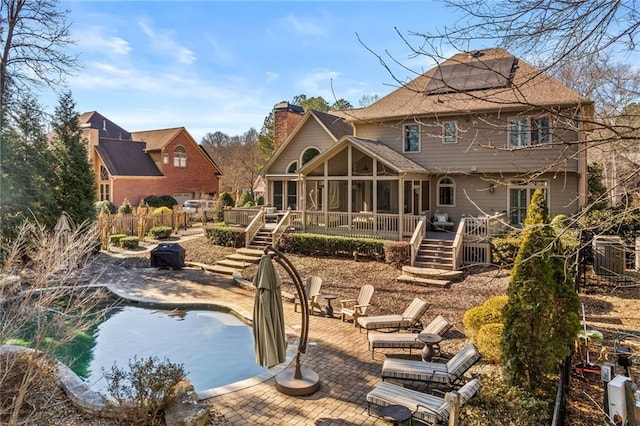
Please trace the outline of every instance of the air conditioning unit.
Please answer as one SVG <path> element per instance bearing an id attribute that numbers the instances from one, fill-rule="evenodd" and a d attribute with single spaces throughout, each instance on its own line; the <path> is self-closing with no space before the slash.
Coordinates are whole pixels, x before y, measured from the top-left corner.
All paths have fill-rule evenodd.
<path id="1" fill-rule="evenodd" d="M 618 375 L 607 384 L 608 398 L 608 413 L 610 418 L 617 424 L 624 425 L 628 425 L 626 398 L 626 382 L 632 382 L 627 376 Z"/>

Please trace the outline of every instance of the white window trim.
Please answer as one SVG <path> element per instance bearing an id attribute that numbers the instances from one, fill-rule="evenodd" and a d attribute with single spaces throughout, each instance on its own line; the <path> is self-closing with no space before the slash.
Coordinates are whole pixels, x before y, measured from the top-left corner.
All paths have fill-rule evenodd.
<path id="1" fill-rule="evenodd" d="M 163 164 L 168 165 L 170 162 L 170 157 L 168 153 L 163 153 L 162 158 L 163 156 L 163 161 L 162 159 Z"/>
<path id="2" fill-rule="evenodd" d="M 456 184 L 455 179 L 449 176 L 443 176 L 437 180 L 436 185 L 436 207 L 456 207 Z M 440 204 L 440 193 L 441 183 L 443 179 L 449 179 L 452 181 L 452 185 L 446 184 L 445 187 L 449 187 L 453 188 L 453 204 Z"/>
<path id="3" fill-rule="evenodd" d="M 298 168 L 299 170 L 298 164 L 299 164 L 297 160 L 293 160 L 286 166 L 285 170 L 285 174 L 293 174 L 297 173 Z M 292 173 L 290 172 L 289 171 L 289 170 L 293 164 L 296 164 L 296 171 Z"/>
<path id="4" fill-rule="evenodd" d="M 442 133 L 442 143 L 445 144 L 457 144 L 459 139 L 459 133 L 458 122 L 454 120 L 450 120 L 452 121 L 444 121 L 442 125 L 443 132 Z M 447 142 L 446 139 L 446 125 L 450 123 L 454 123 L 453 124 L 455 127 L 455 141 L 451 142 Z"/>
<path id="5" fill-rule="evenodd" d="M 403 126 L 402 141 L 402 145 L 403 153 L 410 153 L 408 154 L 416 153 L 420 153 L 421 151 L 421 127 L 419 123 L 410 123 L 408 124 L 404 124 Z M 406 150 L 407 128 L 409 126 L 415 126 L 417 127 L 418 139 L 418 149 L 414 151 L 410 151 Z"/>
<path id="6" fill-rule="evenodd" d="M 298 169 L 302 168 L 303 166 L 311 161 L 313 161 L 317 156 L 321 155 L 322 152 L 318 147 L 314 146 L 308 146 L 302 151 L 301 152 L 298 161 Z M 305 152 L 306 152 L 311 149 L 314 149 L 318 151 L 318 152 L 319 153 L 306 163 L 303 163 L 303 159 Z"/>
<path id="7" fill-rule="evenodd" d="M 552 137 L 553 122 L 550 114 L 539 114 L 541 115 L 521 116 L 514 116 L 508 117 L 507 124 L 507 149 L 516 150 L 526 148 L 550 148 L 553 142 Z M 548 142 L 546 143 L 532 144 L 531 137 L 532 125 L 532 121 L 545 117 L 548 118 Z M 513 146 L 511 143 L 512 126 L 511 125 L 513 120 L 527 120 L 527 141 L 525 145 L 521 146 Z"/>
<path id="8" fill-rule="evenodd" d="M 177 168 L 186 168 L 188 163 L 188 153 L 187 148 L 181 145 L 179 145 L 174 148 L 173 153 L 173 166 Z M 180 157 L 176 155 L 177 149 L 181 148 L 185 151 L 180 153 L 185 155 L 183 156 L 185 157 Z"/>
<path id="9" fill-rule="evenodd" d="M 534 180 L 522 183 L 518 182 L 518 183 L 511 182 L 507 183 L 507 212 L 511 212 L 511 204 L 510 189 L 521 189 L 534 190 L 540 187 L 546 189 L 546 196 L 547 208 L 551 217 L 551 188 L 549 179 L 536 179 Z M 535 185 L 534 182 L 543 183 L 545 185 Z M 530 197 L 527 201 L 527 210 L 529 206 Z M 508 215 L 507 219 L 510 217 Z"/>

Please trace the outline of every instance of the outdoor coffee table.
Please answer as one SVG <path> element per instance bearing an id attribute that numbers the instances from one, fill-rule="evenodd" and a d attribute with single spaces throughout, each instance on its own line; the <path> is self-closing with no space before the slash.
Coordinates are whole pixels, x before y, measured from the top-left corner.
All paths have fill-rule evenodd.
<path id="1" fill-rule="evenodd" d="M 392 421 L 394 425 L 398 425 L 402 422 L 404 422 L 411 419 L 412 415 L 411 411 L 407 407 L 400 405 L 389 405 L 382 408 L 380 412 L 381 415 L 385 420 Z"/>
<path id="2" fill-rule="evenodd" d="M 332 304 L 331 305 L 332 300 L 336 299 L 338 297 L 335 295 L 323 295 L 322 297 L 327 301 L 326 310 L 326 316 L 329 317 L 333 317 L 334 311 Z"/>
<path id="3" fill-rule="evenodd" d="M 425 345 L 422 354 L 422 361 L 431 361 L 435 353 L 433 346 L 441 342 L 442 337 L 437 334 L 429 333 L 419 333 L 416 339 L 426 344 Z"/>

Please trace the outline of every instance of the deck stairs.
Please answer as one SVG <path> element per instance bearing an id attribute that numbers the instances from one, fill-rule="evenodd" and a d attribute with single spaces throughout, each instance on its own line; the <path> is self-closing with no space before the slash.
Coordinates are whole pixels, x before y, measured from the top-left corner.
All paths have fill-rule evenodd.
<path id="1" fill-rule="evenodd" d="M 402 273 L 397 279 L 397 281 L 425 286 L 444 288 L 449 288 L 452 282 L 463 276 L 463 272 L 454 270 L 453 259 L 453 241 L 444 239 L 431 239 L 425 238 L 422 241 L 413 266 L 403 266 Z"/>
<path id="2" fill-rule="evenodd" d="M 196 267 L 206 271 L 231 276 L 242 273 L 243 270 L 250 265 L 259 263 L 261 257 L 264 252 L 263 250 L 248 248 L 239 248 L 235 253 L 228 255 L 223 259 L 216 261 L 213 265 L 209 265 L 195 262 L 185 262 L 186 266 Z"/>
<path id="3" fill-rule="evenodd" d="M 247 248 L 262 250 L 266 247 L 271 244 L 272 240 L 272 234 L 273 228 L 263 227 L 256 234 L 253 238 Z"/>

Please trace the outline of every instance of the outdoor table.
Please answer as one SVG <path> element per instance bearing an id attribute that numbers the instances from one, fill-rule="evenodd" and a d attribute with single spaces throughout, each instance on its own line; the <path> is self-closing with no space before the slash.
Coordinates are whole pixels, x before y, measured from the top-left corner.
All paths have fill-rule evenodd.
<path id="1" fill-rule="evenodd" d="M 425 344 L 422 354 L 422 361 L 431 361 L 435 352 L 433 348 L 433 345 L 440 343 L 442 339 L 442 337 L 436 334 L 430 333 L 418 333 L 417 339 Z"/>
<path id="2" fill-rule="evenodd" d="M 337 296 L 335 295 L 323 295 L 322 297 L 327 301 L 326 310 L 326 316 L 329 317 L 333 317 L 334 311 L 331 301 L 337 298 Z"/>
<path id="3" fill-rule="evenodd" d="M 412 415 L 411 411 L 407 407 L 400 405 L 389 405 L 382 408 L 380 413 L 385 420 L 392 421 L 394 425 L 398 425 L 402 422 L 404 422 L 411 419 Z"/>

